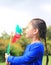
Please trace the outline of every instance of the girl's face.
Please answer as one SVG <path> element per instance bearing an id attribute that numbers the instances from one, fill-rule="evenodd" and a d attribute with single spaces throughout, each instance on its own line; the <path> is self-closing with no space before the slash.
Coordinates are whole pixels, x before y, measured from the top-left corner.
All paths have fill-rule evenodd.
<path id="1" fill-rule="evenodd" d="M 26 32 L 26 37 L 28 38 L 32 38 L 38 35 L 38 29 L 37 28 L 33 28 L 32 23 L 29 23 L 26 29 L 25 34 Z"/>
<path id="2" fill-rule="evenodd" d="M 25 34 L 26 32 L 26 37 L 29 38 L 33 38 L 36 33 L 36 29 L 34 29 L 31 23 L 29 23 L 26 29 Z"/>

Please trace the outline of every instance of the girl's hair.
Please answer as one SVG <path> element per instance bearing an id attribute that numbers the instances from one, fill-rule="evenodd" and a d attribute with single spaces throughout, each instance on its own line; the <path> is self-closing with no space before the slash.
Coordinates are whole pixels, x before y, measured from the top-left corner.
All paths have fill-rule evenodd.
<path id="1" fill-rule="evenodd" d="M 44 20 L 39 18 L 35 18 L 34 20 L 33 18 L 31 22 L 34 28 L 38 28 L 39 32 L 39 34 L 40 38 L 44 39 L 45 43 L 46 53 L 47 58 L 46 63 L 46 65 L 48 65 L 48 53 L 46 41 L 46 35 L 47 29 L 46 24 Z"/>

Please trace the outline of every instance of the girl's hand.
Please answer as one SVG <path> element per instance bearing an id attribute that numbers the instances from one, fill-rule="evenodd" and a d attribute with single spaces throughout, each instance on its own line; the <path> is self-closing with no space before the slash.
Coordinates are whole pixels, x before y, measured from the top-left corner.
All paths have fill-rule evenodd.
<path id="1" fill-rule="evenodd" d="M 10 55 L 9 53 L 9 56 L 6 52 L 5 55 L 6 62 L 5 60 L 6 64 L 6 65 L 10 65 L 9 61 L 8 63 L 7 60 Z"/>
<path id="2" fill-rule="evenodd" d="M 5 54 L 5 59 L 9 59 L 7 58 L 11 55 L 9 53 L 9 56 L 6 52 Z"/>

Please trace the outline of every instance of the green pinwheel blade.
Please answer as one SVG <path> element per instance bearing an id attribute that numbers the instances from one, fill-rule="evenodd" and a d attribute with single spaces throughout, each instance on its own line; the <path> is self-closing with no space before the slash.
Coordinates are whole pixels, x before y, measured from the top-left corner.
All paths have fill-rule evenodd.
<path id="1" fill-rule="evenodd" d="M 6 53 L 9 54 L 10 54 L 10 43 L 9 43 L 6 49 Z"/>
<path id="2" fill-rule="evenodd" d="M 16 33 L 21 34 L 22 32 L 22 30 L 18 24 L 16 27 Z"/>

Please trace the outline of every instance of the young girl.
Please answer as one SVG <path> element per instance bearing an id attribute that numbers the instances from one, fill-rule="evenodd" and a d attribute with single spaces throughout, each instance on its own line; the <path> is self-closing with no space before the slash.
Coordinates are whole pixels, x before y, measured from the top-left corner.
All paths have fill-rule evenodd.
<path id="1" fill-rule="evenodd" d="M 10 62 L 10 65 L 42 65 L 42 61 L 44 53 L 44 46 L 41 40 L 44 39 L 46 43 L 46 32 L 47 30 L 45 21 L 39 18 L 34 18 L 36 19 L 32 19 L 29 23 L 25 32 L 26 32 L 26 36 L 27 38 L 31 38 L 32 40 L 31 44 L 27 45 L 27 46 L 23 55 L 24 56 L 15 57 L 17 56 L 11 56 L 5 55 L 5 56 L 7 60 L 6 64 L 8 65 Z M 46 48 L 47 48 L 47 47 L 46 46 Z"/>

